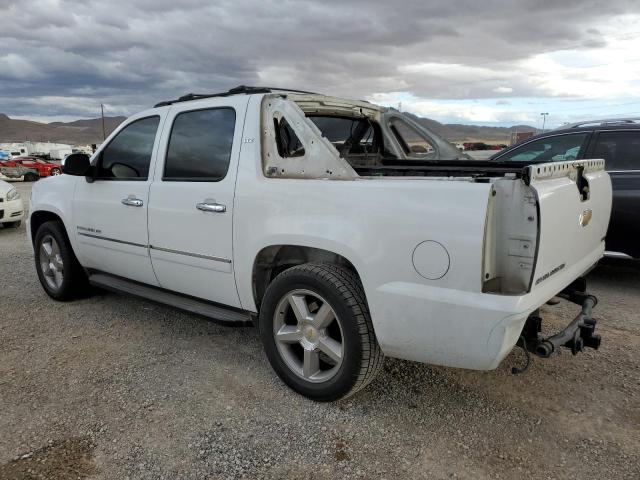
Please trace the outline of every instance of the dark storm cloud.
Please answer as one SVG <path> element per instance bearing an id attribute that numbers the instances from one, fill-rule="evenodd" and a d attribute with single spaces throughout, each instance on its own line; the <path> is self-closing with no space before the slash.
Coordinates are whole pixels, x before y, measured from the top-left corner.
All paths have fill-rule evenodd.
<path id="1" fill-rule="evenodd" d="M 604 44 L 600 27 L 610 18 L 638 8 L 633 1 L 568 0 L 564 1 L 499 1 L 495 0 L 375 2 L 369 1 L 273 1 L 145 0 L 130 1 L 0 0 L 0 110 L 15 115 L 88 115 L 102 101 L 115 113 L 128 113 L 167 98 L 193 91 L 216 91 L 240 84 L 274 84 L 343 95 L 363 97 L 376 93 L 401 91 L 428 98 L 493 98 L 505 82 L 521 96 L 544 94 L 532 80 L 514 74 L 518 62 L 537 54 L 562 49 L 592 48 Z M 453 71 L 441 66 L 454 65 Z"/>

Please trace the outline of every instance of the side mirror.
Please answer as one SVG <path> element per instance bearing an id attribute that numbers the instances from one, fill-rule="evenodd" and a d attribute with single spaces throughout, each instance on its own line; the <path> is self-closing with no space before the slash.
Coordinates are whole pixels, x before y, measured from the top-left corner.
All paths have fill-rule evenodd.
<path id="1" fill-rule="evenodd" d="M 90 168 L 90 159 L 89 155 L 82 153 L 75 153 L 67 156 L 64 161 L 62 168 L 63 173 L 70 175 L 77 176 L 85 176 Z"/>

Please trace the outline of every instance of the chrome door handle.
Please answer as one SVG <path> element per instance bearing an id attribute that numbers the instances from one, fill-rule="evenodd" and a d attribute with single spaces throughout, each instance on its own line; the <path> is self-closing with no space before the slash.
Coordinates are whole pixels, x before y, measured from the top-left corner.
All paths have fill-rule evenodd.
<path id="1" fill-rule="evenodd" d="M 196 209 L 206 212 L 222 213 L 226 212 L 226 206 L 218 203 L 211 199 L 207 199 L 203 202 L 196 204 Z"/>
<path id="2" fill-rule="evenodd" d="M 143 201 L 139 199 L 132 195 L 131 195 L 126 198 L 121 200 L 122 205 L 139 207 L 143 206 Z"/>

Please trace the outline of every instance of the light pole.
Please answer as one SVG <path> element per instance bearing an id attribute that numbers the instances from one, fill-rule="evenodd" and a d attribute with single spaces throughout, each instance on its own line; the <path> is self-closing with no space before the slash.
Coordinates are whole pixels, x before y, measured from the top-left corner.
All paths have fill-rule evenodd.
<path id="1" fill-rule="evenodd" d="M 104 115 L 104 106 L 101 102 L 101 116 L 102 122 L 103 140 L 107 139 L 106 138 L 105 128 Z"/>
<path id="2" fill-rule="evenodd" d="M 546 118 L 549 114 L 548 112 L 544 112 L 539 114 L 543 117 L 542 128 L 542 132 L 540 133 L 544 133 L 545 129 Z"/>

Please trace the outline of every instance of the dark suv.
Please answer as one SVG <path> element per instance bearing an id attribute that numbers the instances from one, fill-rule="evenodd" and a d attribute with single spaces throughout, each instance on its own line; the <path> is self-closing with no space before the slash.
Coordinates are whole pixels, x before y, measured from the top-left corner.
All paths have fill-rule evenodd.
<path id="1" fill-rule="evenodd" d="M 604 159 L 606 169 L 611 177 L 613 189 L 613 201 L 611 219 L 606 240 L 607 251 L 625 254 L 640 259 L 640 119 L 615 119 L 591 121 L 573 124 L 535 136 L 493 155 L 490 160 L 504 162 L 522 162 L 527 164 L 590 158 Z"/>

